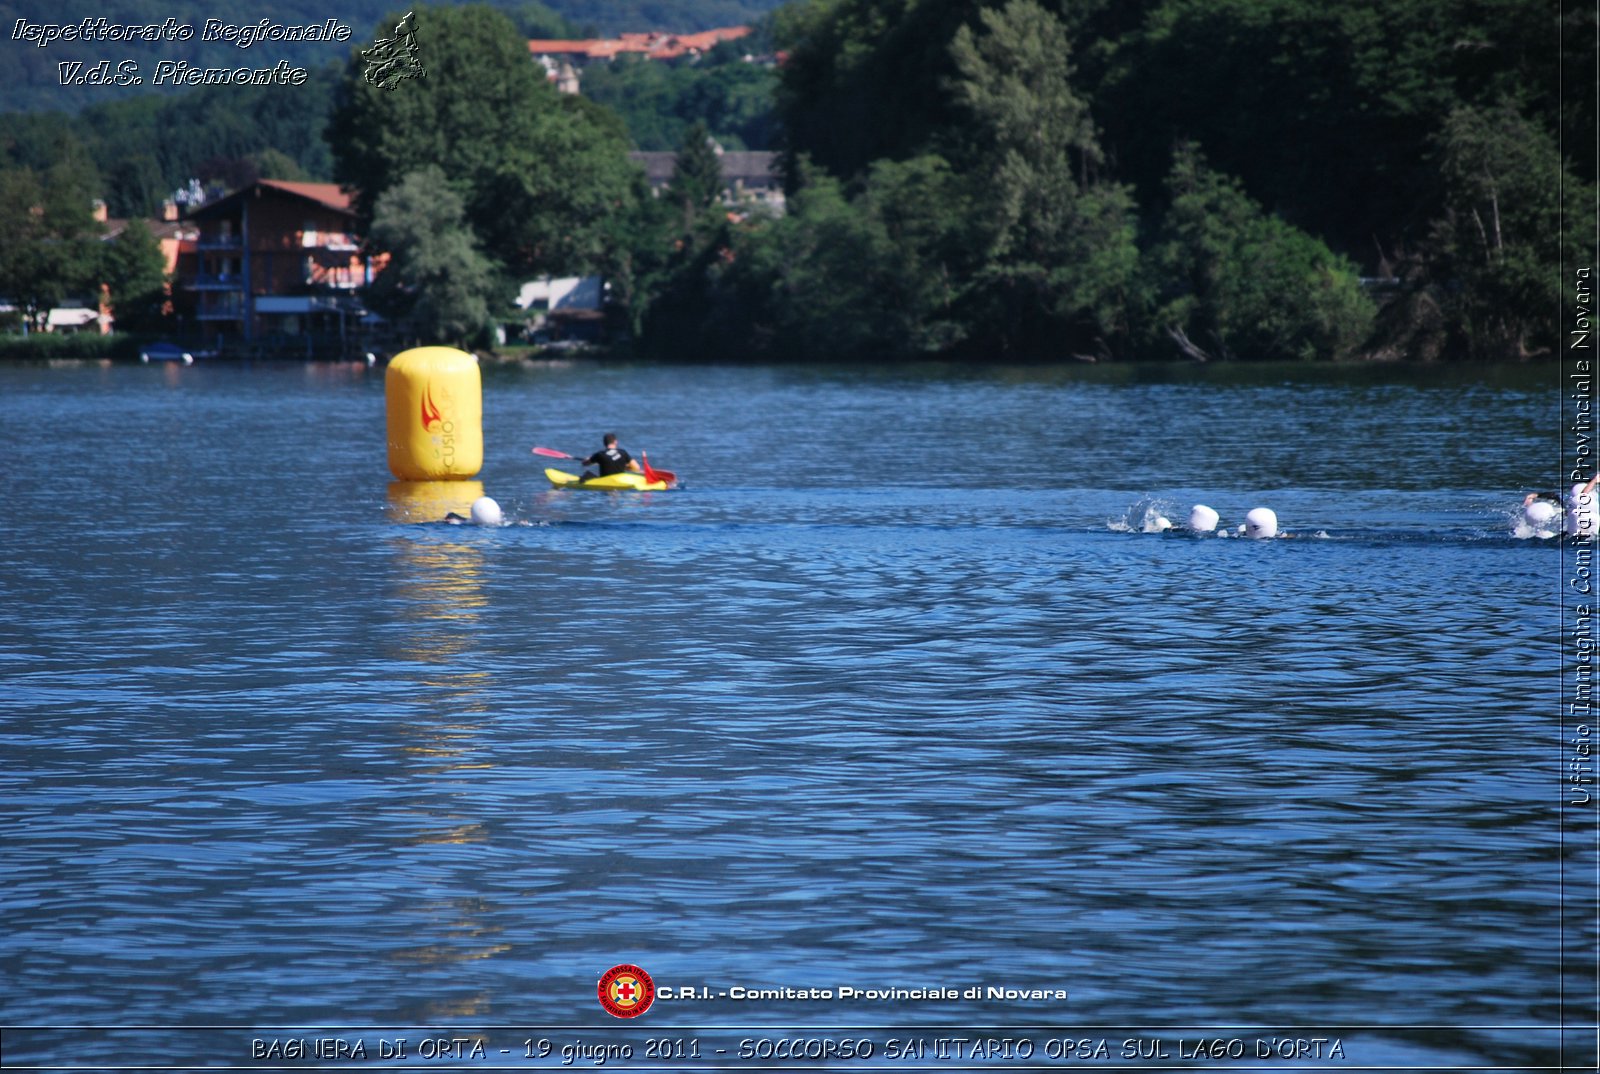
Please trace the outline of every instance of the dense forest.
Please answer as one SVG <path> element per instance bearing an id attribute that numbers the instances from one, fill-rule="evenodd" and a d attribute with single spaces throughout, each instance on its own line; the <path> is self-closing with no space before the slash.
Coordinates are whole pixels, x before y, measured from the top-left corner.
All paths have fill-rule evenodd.
<path id="1" fill-rule="evenodd" d="M 1045 0 L 1034 2 L 838 0 L 781 9 L 779 32 L 793 50 L 780 87 L 779 117 L 794 156 L 841 186 L 829 204 L 785 222 L 803 246 L 805 219 L 852 228 L 863 259 L 927 265 L 920 277 L 952 279 L 949 291 L 887 308 L 880 333 L 905 338 L 907 317 L 936 336 L 1036 354 L 1054 345 L 1086 355 L 1178 351 L 1194 357 L 1367 353 L 1525 357 L 1554 349 L 1561 263 L 1586 264 L 1582 210 L 1563 217 L 1560 205 L 1593 206 L 1595 116 L 1593 71 L 1594 11 L 1527 0 L 1417 0 L 1326 5 L 1312 0 Z M 921 227 L 911 232 L 878 209 L 907 180 L 920 184 Z M 1399 278 L 1403 287 L 1381 309 L 1357 276 Z M 792 272 L 765 286 L 806 287 Z"/>
<path id="2" fill-rule="evenodd" d="M 694 66 L 625 61 L 586 70 L 582 98 L 559 96 L 526 56 L 525 38 L 602 31 L 601 15 L 654 20 L 649 4 L 417 7 L 431 77 L 386 93 L 366 83 L 354 58 L 322 63 L 303 87 L 219 88 L 93 104 L 69 124 L 58 114 L 0 114 L 0 178 L 19 184 L 51 175 L 96 189 L 120 215 L 142 214 L 191 175 L 233 186 L 256 176 L 334 179 L 356 188 L 371 238 L 394 255 L 394 269 L 371 299 L 421 338 L 479 339 L 517 280 L 535 272 L 607 274 L 615 339 L 647 355 L 759 358 L 949 355 L 986 359 L 1529 358 L 1555 353 L 1563 266 L 1590 263 L 1595 174 L 1594 85 L 1595 10 L 1531 0 L 1398 0 L 1327 5 L 1308 0 L 794 0 L 761 21 L 760 48 L 782 50 L 782 66 L 752 65 L 727 46 Z M 729 213 L 719 205 L 711 138 L 726 148 L 780 148 L 788 196 L 785 214 Z M 625 156 L 630 148 L 677 149 L 678 171 L 664 196 L 653 198 Z M 769 4 L 730 2 L 692 28 L 747 19 Z M 399 16 L 376 14 L 362 36 Z"/>
<path id="3" fill-rule="evenodd" d="M 671 64 L 624 56 L 610 63 L 590 65 L 583 71 L 582 92 L 585 97 L 614 110 L 622 117 L 636 149 L 652 151 L 676 150 L 693 124 L 701 122 L 724 149 L 774 149 L 779 139 L 774 104 L 779 75 L 773 65 L 743 61 L 749 52 L 771 53 L 770 35 L 760 31 L 754 37 L 721 43 L 697 64 Z"/>

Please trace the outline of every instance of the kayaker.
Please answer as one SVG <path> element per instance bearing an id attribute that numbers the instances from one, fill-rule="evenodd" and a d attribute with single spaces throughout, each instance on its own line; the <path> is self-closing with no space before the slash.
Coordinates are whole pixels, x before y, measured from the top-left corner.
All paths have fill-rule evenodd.
<path id="1" fill-rule="evenodd" d="M 627 452 L 618 446 L 618 439 L 616 433 L 608 432 L 603 435 L 603 449 L 582 460 L 582 465 L 597 467 L 598 475 L 603 477 L 625 472 L 642 473 L 642 468 Z M 593 473 L 586 472 L 583 477 L 588 478 L 597 476 Z"/>

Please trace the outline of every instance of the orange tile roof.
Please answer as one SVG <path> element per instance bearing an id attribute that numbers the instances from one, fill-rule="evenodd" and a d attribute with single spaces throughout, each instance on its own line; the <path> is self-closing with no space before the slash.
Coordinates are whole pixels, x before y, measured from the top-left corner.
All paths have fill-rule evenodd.
<path id="1" fill-rule="evenodd" d="M 753 32 L 750 25 L 718 28 L 690 34 L 671 34 L 660 32 L 628 32 L 611 39 L 567 40 L 536 39 L 527 41 L 529 52 L 534 55 L 579 55 L 592 59 L 610 59 L 621 53 L 637 53 L 651 59 L 673 59 L 695 52 L 708 50 L 720 42 L 742 38 Z"/>
<path id="2" fill-rule="evenodd" d="M 263 179 L 258 181 L 261 185 L 275 188 L 323 203 L 330 208 L 342 211 L 351 211 L 351 197 L 338 184 L 330 183 L 302 182 Z"/>
<path id="3" fill-rule="evenodd" d="M 564 54 L 585 54 L 598 42 L 587 40 L 564 40 L 532 39 L 527 42 L 530 53 L 547 55 Z"/>

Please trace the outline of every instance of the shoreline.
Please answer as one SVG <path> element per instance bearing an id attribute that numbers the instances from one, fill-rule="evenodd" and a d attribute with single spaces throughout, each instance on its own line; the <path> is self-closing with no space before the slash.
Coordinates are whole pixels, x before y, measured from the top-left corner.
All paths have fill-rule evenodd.
<path id="1" fill-rule="evenodd" d="M 1561 354 L 1540 354 L 1516 360 L 1491 360 L 1467 358 L 1408 358 L 1386 351 L 1344 358 L 1211 360 L 1204 362 L 1175 357 L 1114 359 L 1090 362 L 1069 354 L 1056 359 L 1009 356 L 991 359 L 934 355 L 884 355 L 871 363 L 886 368 L 930 367 L 1092 370 L 1240 370 L 1277 368 L 1315 370 L 1536 370 L 1561 371 Z M 485 368 L 589 363 L 615 365 L 672 367 L 677 366 L 769 367 L 856 366 L 860 362 L 831 359 L 821 354 L 794 361 L 765 358 L 750 360 L 701 356 L 689 361 L 643 355 L 625 346 L 587 346 L 576 348 L 514 345 L 500 349 L 468 350 Z M 86 336 L 70 335 L 0 336 L 0 363 L 21 364 L 65 361 L 139 365 L 141 347 L 162 340 L 141 336 Z M 294 353 L 290 351 L 195 353 L 198 364 L 219 365 L 354 364 L 385 365 L 395 351 L 375 351 L 373 361 L 354 351 L 342 355 Z"/>

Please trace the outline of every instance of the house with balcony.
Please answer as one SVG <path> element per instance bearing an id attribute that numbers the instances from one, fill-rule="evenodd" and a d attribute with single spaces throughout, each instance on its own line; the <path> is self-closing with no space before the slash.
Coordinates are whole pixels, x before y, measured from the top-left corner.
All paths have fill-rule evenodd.
<path id="1" fill-rule="evenodd" d="M 356 233 L 356 215 L 349 196 L 335 184 L 262 180 L 190 210 L 187 218 L 198 227 L 194 262 L 182 275 L 182 285 L 191 295 L 202 346 L 223 351 L 333 357 L 359 347 L 366 313 L 358 297 L 387 259 L 365 254 Z"/>

